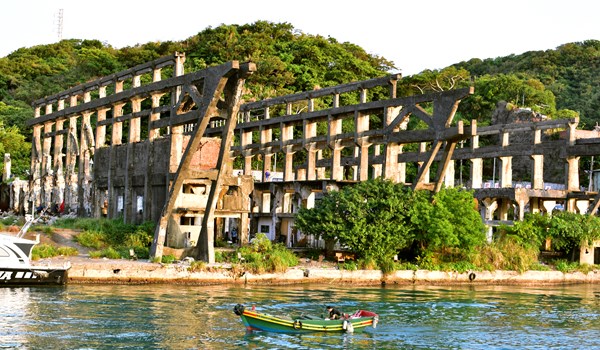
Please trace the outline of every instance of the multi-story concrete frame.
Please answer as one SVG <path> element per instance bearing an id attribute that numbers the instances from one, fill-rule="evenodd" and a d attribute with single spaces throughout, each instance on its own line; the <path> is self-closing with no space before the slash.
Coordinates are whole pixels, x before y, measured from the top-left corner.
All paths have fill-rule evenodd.
<path id="1" fill-rule="evenodd" d="M 29 201 L 36 207 L 62 203 L 82 216 L 121 216 L 128 222 L 154 221 L 158 223 L 152 251 L 154 256 L 161 256 L 163 246 L 188 249 L 184 253 L 213 261 L 213 239 L 228 229 L 238 230 L 242 242 L 247 242 L 251 233 L 261 232 L 292 245 L 305 238 L 294 229 L 293 217 L 299 206 L 311 207 L 322 193 L 371 178 L 381 177 L 422 189 L 438 190 L 443 186 L 454 186 L 457 179 L 456 162 L 462 186 L 475 190 L 484 221 L 490 228 L 499 223 L 521 219 L 527 210 L 551 213 L 557 202 L 564 203 L 567 210 L 585 213 L 596 193 L 582 192 L 579 185 L 579 158 L 600 153 L 599 139 L 578 139 L 577 119 L 508 124 L 479 127 L 474 120 L 467 125 L 453 119 L 461 99 L 468 97 L 472 89 L 463 89 L 406 97 L 396 97 L 397 75 L 341 85 L 240 105 L 239 96 L 244 78 L 250 67 L 242 68 L 235 62 L 183 75 L 183 55 L 177 54 L 118 73 L 35 102 L 34 133 Z M 513 160 L 516 156 L 528 159 L 528 186 L 513 180 Z M 564 169 L 564 186 L 557 189 L 547 185 L 543 171 L 551 165 Z M 484 164 L 498 160 L 498 185 L 485 186 Z M 160 71 L 166 67 L 174 76 L 162 81 Z M 566 135 L 561 138 L 544 136 L 559 131 Z M 495 139 L 480 146 L 480 138 Z M 548 164 L 550 154 L 560 161 Z M 123 131 L 129 132 L 123 145 Z"/>
<path id="2" fill-rule="evenodd" d="M 81 216 L 95 216 L 122 217 L 126 222 L 135 223 L 150 220 L 158 223 L 151 254 L 160 256 L 167 236 L 167 225 L 171 223 L 170 245 L 204 247 L 198 254 L 205 260 L 215 259 L 212 252 L 213 226 L 216 216 L 234 217 L 243 222 L 248 218 L 248 196 L 252 188 L 252 177 L 231 177 L 229 154 L 221 143 L 229 144 L 232 137 L 244 79 L 256 69 L 251 63 L 241 65 L 235 61 L 189 74 L 183 75 L 184 54 L 174 54 L 97 80 L 35 102 L 35 118 L 28 123 L 33 127 L 33 141 L 29 201 L 35 207 L 62 207 Z M 204 131 L 217 123 L 223 132 L 218 138 L 204 138 Z M 173 75 L 163 81 L 163 70 Z"/>

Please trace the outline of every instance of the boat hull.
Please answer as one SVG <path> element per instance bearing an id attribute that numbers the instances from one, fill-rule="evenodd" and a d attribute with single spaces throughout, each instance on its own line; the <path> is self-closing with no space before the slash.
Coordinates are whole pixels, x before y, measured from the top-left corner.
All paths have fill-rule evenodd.
<path id="1" fill-rule="evenodd" d="M 375 327 L 377 320 L 377 315 L 366 317 L 351 318 L 344 320 L 330 320 L 307 318 L 287 319 L 260 313 L 252 310 L 240 310 L 239 315 L 247 330 L 252 331 L 256 330 L 281 333 L 292 333 L 337 332 L 358 332 L 363 330 L 367 327 Z"/>
<path id="2" fill-rule="evenodd" d="M 0 267 L 0 286 L 48 285 L 62 285 L 66 283 L 68 276 L 68 268 L 39 267 L 35 266 L 31 266 L 27 267 Z"/>

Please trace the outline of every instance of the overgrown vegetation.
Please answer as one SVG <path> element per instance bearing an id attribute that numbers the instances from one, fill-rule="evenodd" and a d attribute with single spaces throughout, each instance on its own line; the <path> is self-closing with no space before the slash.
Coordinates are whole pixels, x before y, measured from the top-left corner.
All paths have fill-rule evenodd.
<path id="1" fill-rule="evenodd" d="M 479 245 L 485 241 L 484 228 L 479 215 L 474 206 L 474 200 L 470 192 L 456 189 L 445 189 L 433 195 L 425 191 L 413 191 L 408 187 L 385 180 L 377 179 L 362 182 L 328 193 L 311 209 L 301 208 L 297 214 L 295 224 L 304 233 L 311 234 L 329 241 L 338 241 L 341 245 L 356 253 L 365 267 L 376 266 L 387 272 L 394 270 L 393 257 L 401 253 L 410 258 L 415 258 L 423 264 L 431 264 L 447 261 L 463 260 Z"/>
<path id="2" fill-rule="evenodd" d="M 530 214 L 512 227 L 502 226 L 496 232 L 492 243 L 486 243 L 483 225 L 472 192 L 453 188 L 444 189 L 433 195 L 426 191 L 413 191 L 402 185 L 383 180 L 369 180 L 325 195 L 312 209 L 301 209 L 296 218 L 296 227 L 303 232 L 331 241 L 337 241 L 344 247 L 358 255 L 358 262 L 344 262 L 340 267 L 351 270 L 356 268 L 367 269 L 378 268 L 385 272 L 401 269 L 420 269 L 463 272 L 471 270 L 511 270 L 520 271 L 545 269 L 550 264 L 555 264 L 558 270 L 568 270 L 561 261 L 542 261 L 540 250 L 546 241 L 550 240 L 552 250 L 575 260 L 581 245 L 600 239 L 600 218 L 564 212 L 555 213 L 552 217 L 539 214 Z M 588 270 L 594 267 L 582 267 L 575 263 L 572 268 Z M 393 255 L 400 257 L 399 262 L 394 262 Z"/>
<path id="3" fill-rule="evenodd" d="M 151 222 L 146 222 L 140 225 L 130 224 L 124 223 L 121 219 L 89 218 L 80 219 L 67 218 L 57 220 L 54 225 L 56 227 L 82 230 L 82 232 L 75 237 L 76 241 L 83 246 L 94 249 L 89 256 L 97 258 L 103 257 L 112 258 L 129 258 L 131 248 L 135 254 L 139 258 L 145 259 L 149 258 L 149 250 L 153 237 L 155 224 Z"/>
<path id="4" fill-rule="evenodd" d="M 243 259 L 237 259 L 237 261 L 243 264 L 246 269 L 253 273 L 258 274 L 268 272 L 285 272 L 287 268 L 298 264 L 298 257 L 292 252 L 285 248 L 284 244 L 276 243 L 272 243 L 265 234 L 259 233 L 250 245 L 243 246 L 238 249 L 239 256 Z"/>
<path id="5" fill-rule="evenodd" d="M 58 256 L 74 256 L 78 254 L 77 249 L 70 247 L 56 247 L 51 245 L 45 244 L 38 244 L 32 249 L 31 258 L 32 260 L 36 260 Z"/>

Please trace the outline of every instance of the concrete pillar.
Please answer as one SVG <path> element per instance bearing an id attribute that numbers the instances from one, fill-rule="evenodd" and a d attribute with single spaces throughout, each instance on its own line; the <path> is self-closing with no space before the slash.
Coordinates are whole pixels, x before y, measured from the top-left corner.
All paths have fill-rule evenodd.
<path id="1" fill-rule="evenodd" d="M 494 213 L 498 207 L 498 202 L 496 199 L 492 198 L 487 198 L 482 201 L 485 209 L 485 220 L 493 220 L 494 214 Z M 488 243 L 491 243 L 493 238 L 493 228 L 491 225 L 487 225 L 487 227 L 486 238 Z"/>
<path id="2" fill-rule="evenodd" d="M 293 156 L 294 152 L 291 151 L 292 147 L 286 147 L 284 155 L 284 181 L 294 181 L 295 175 L 293 167 Z"/>
<path id="3" fill-rule="evenodd" d="M 331 165 L 331 180 L 341 181 L 344 176 L 343 171 L 343 167 L 341 163 L 341 150 L 344 148 L 341 146 L 341 142 L 335 139 L 336 136 L 342 133 L 342 121 L 338 119 L 333 119 L 329 116 L 328 125 L 328 145 L 332 152 Z M 334 105 L 336 105 L 339 96 L 335 95 L 334 101 Z"/>
<path id="4" fill-rule="evenodd" d="M 419 153 L 423 154 L 427 152 L 426 144 L 425 142 L 421 142 L 419 145 Z M 423 183 L 429 183 L 430 181 L 430 169 L 428 169 L 424 174 L 423 179 Z M 423 165 L 424 167 L 424 162 L 418 162 L 418 169 L 420 170 Z"/>
<path id="5" fill-rule="evenodd" d="M 240 215 L 240 223 L 238 232 L 240 245 L 245 244 L 249 242 L 249 227 L 250 221 L 249 216 L 247 213 L 243 213 L 241 214 Z"/>
<path id="6" fill-rule="evenodd" d="M 384 178 L 398 183 L 398 160 L 399 150 L 402 148 L 396 143 L 385 143 L 384 146 L 384 151 L 383 170 L 383 174 Z"/>
<path id="7" fill-rule="evenodd" d="M 341 164 L 341 151 L 344 147 L 334 147 L 332 150 L 331 174 L 331 179 L 334 180 L 339 181 L 343 180 L 344 176 L 344 169 L 342 165 Z M 335 144 L 338 145 L 337 141 Z"/>
<path id="8" fill-rule="evenodd" d="M 326 174 L 325 176 L 326 168 L 322 166 L 317 166 L 316 171 L 316 173 L 317 179 L 321 180 L 322 179 L 326 179 Z M 323 151 L 324 150 L 320 149 L 318 150 L 317 151 L 317 163 L 320 164 L 318 163 L 322 164 L 323 156 Z"/>
<path id="9" fill-rule="evenodd" d="M 532 155 L 533 163 L 532 185 L 532 189 L 537 189 L 542 190 L 544 189 L 543 172 L 543 168 L 544 156 L 542 155 Z"/>
<path id="10" fill-rule="evenodd" d="M 471 188 L 476 189 L 482 188 L 483 168 L 483 160 L 480 158 L 473 158 L 469 159 L 471 163 L 470 172 Z M 477 133 L 477 120 L 471 120 L 471 150 L 476 151 L 479 147 L 479 136 Z"/>
<path id="11" fill-rule="evenodd" d="M 43 136 L 42 153 L 42 199 L 41 204 L 45 207 L 50 207 L 52 204 L 52 195 L 54 184 L 54 173 L 52 167 L 53 163 L 51 154 L 52 142 L 53 141 L 52 137 Z M 44 124 L 44 134 L 47 135 L 52 133 L 54 125 L 53 122 L 48 122 Z M 51 109 L 52 105 L 50 105 L 50 113 L 52 113 Z"/>
<path id="12" fill-rule="evenodd" d="M 580 214 L 586 214 L 590 205 L 590 201 L 588 200 L 577 200 L 576 203 L 577 212 Z"/>
<path id="13" fill-rule="evenodd" d="M 316 178 L 316 149 L 314 144 L 310 143 L 305 146 L 305 148 L 307 152 L 307 167 L 306 171 L 307 175 L 307 180 L 315 180 Z"/>
<path id="14" fill-rule="evenodd" d="M 69 117 L 69 123 L 67 140 L 66 145 L 66 168 L 65 175 L 66 179 L 65 202 L 65 212 L 73 212 L 77 210 L 78 206 L 78 173 L 75 171 L 79 153 L 79 139 L 77 127 L 78 121 L 78 116 Z M 71 96 L 70 101 L 70 106 L 73 107 L 77 105 L 78 96 Z"/>
<path id="15" fill-rule="evenodd" d="M 160 137 L 160 129 L 152 128 L 151 126 L 154 121 L 160 120 L 160 113 L 156 113 L 154 112 L 150 114 L 148 129 L 148 137 L 151 142 L 159 137 Z M 156 108 L 160 107 L 160 101 L 161 97 L 165 94 L 152 94 L 151 96 L 152 106 L 153 111 Z"/>
<path id="16" fill-rule="evenodd" d="M 450 160 L 448 164 L 444 178 L 444 183 L 446 187 L 454 187 L 455 185 L 455 162 L 454 160 Z"/>
<path id="17" fill-rule="evenodd" d="M 378 178 L 382 177 L 383 165 L 381 164 L 374 164 L 372 165 L 373 171 L 372 169 L 373 174 L 373 178 Z M 374 156 L 378 158 L 381 154 L 381 145 L 375 145 L 374 148 Z"/>
<path id="18" fill-rule="evenodd" d="M 512 187 L 512 157 L 508 156 L 509 157 L 499 157 L 500 163 L 500 187 L 503 188 L 508 188 Z"/>
<path id="19" fill-rule="evenodd" d="M 500 163 L 500 188 L 508 188 L 512 187 L 512 157 L 499 157 Z M 503 130 L 500 136 L 501 140 L 501 147 L 507 147 L 510 145 L 509 138 L 509 133 Z"/>
<path id="20" fill-rule="evenodd" d="M 314 142 L 306 141 L 317 136 L 317 126 L 316 122 L 304 121 L 303 130 L 304 128 L 304 148 L 307 153 L 307 180 L 316 180 L 316 156 L 317 148 Z M 313 99 L 308 99 L 308 112 L 314 111 L 314 103 Z"/>
<path id="21" fill-rule="evenodd" d="M 111 141 L 112 145 L 120 145 L 122 142 L 122 122 L 113 122 L 111 130 Z M 123 115 L 123 109 L 124 103 L 120 103 L 113 106 L 113 119 L 119 117 Z M 115 84 L 115 94 L 123 91 L 123 81 L 116 81 Z"/>
<path id="22" fill-rule="evenodd" d="M 544 209 L 548 216 L 552 216 L 552 212 L 554 208 L 556 205 L 556 201 L 554 200 L 543 200 L 542 203 Z"/>
<path id="23" fill-rule="evenodd" d="M 566 169 L 567 177 L 567 182 L 566 186 L 568 191 L 580 191 L 579 178 L 579 161 L 580 157 L 568 157 L 566 161 L 567 161 Z"/>
<path id="24" fill-rule="evenodd" d="M 359 147 L 356 148 L 359 149 L 360 160 L 359 167 L 359 176 L 358 180 L 360 181 L 364 181 L 368 180 L 369 168 L 369 146 L 365 144 L 364 144 Z"/>
<path id="25" fill-rule="evenodd" d="M 96 148 L 104 147 L 106 143 L 106 125 L 99 125 L 102 121 L 106 120 L 106 115 L 107 109 L 98 109 L 97 112 L 96 135 Z M 99 87 L 99 98 L 103 98 L 106 97 L 106 86 Z"/>

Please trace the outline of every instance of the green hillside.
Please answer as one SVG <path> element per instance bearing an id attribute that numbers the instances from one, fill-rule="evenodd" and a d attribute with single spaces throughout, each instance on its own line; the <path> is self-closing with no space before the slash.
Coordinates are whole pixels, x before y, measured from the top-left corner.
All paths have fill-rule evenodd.
<path id="1" fill-rule="evenodd" d="M 35 100 L 56 93 L 74 86 L 178 51 L 186 53 L 186 73 L 233 60 L 257 62 L 258 71 L 246 83 L 247 90 L 246 101 L 256 100 L 382 76 L 396 68 L 392 61 L 369 54 L 359 46 L 348 42 L 341 43 L 333 38 L 304 34 L 290 24 L 259 21 L 248 25 L 224 25 L 207 29 L 185 40 L 174 42 L 154 42 L 118 49 L 96 40 L 66 40 L 53 44 L 20 49 L 0 59 L 0 154 L 11 153 L 14 175 L 23 176 L 29 165 L 31 130 L 25 127 L 25 122 L 34 115 L 30 104 Z M 498 100 L 506 100 L 512 105 L 527 107 L 554 118 L 580 115 L 584 125 L 590 129 L 600 118 L 600 41 L 591 40 L 580 43 L 565 44 L 554 50 L 528 52 L 523 54 L 484 60 L 474 59 L 439 70 L 427 71 L 403 79 L 399 87 L 404 95 L 408 95 L 475 85 L 476 94 L 462 102 L 458 117 L 467 120 L 476 119 L 482 124 L 487 124 Z"/>

